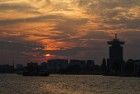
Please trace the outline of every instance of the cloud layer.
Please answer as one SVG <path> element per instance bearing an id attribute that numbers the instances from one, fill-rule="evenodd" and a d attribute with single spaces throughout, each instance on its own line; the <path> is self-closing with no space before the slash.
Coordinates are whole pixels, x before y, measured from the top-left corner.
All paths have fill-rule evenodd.
<path id="1" fill-rule="evenodd" d="M 112 33 L 117 32 L 120 38 L 124 39 L 127 43 L 125 51 L 125 55 L 127 54 L 126 58 L 139 58 L 140 54 L 136 51 L 139 49 L 139 44 L 140 39 L 138 35 L 140 34 L 140 11 L 139 13 L 140 7 L 140 1 L 138 0 L 79 0 L 1 0 L 0 3 L 0 49 L 3 53 L 0 53 L 1 61 L 4 63 L 8 63 L 11 61 L 4 58 L 19 58 L 16 63 L 31 61 L 44 61 L 47 59 L 46 54 L 50 54 L 56 58 L 62 58 L 95 59 L 99 62 L 102 57 L 107 57 L 107 46 L 106 41 L 112 38 Z M 14 53 L 16 56 L 12 57 Z"/>

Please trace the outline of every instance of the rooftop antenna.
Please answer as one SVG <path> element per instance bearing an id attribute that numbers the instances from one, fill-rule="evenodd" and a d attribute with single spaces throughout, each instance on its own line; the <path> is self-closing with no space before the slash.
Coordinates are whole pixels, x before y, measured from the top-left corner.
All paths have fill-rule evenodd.
<path id="1" fill-rule="evenodd" d="M 114 34 L 115 39 L 118 39 L 118 35 L 116 31 Z"/>

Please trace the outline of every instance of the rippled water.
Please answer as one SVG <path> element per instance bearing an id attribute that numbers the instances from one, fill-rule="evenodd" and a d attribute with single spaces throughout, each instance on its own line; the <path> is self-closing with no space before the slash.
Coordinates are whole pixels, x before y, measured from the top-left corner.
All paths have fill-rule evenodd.
<path id="1" fill-rule="evenodd" d="M 52 75 L 49 77 L 24 77 L 19 75 L 11 74 L 2 74 L 4 75 L 0 75 L 0 94 L 140 94 L 140 78 L 130 77 L 132 78 L 124 77 L 113 77 L 109 76 L 91 75 Z"/>

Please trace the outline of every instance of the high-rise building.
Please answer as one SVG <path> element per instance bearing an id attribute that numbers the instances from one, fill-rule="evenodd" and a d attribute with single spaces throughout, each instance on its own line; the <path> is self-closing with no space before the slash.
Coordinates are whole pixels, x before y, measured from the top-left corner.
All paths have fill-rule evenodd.
<path id="1" fill-rule="evenodd" d="M 109 71 L 115 73 L 121 72 L 122 70 L 123 60 L 124 62 L 123 57 L 123 46 L 125 42 L 124 41 L 120 41 L 117 37 L 117 34 L 115 34 L 115 38 L 112 40 L 107 42 L 108 44 L 109 46 L 110 44 L 109 48 L 109 52 L 108 67 Z"/>

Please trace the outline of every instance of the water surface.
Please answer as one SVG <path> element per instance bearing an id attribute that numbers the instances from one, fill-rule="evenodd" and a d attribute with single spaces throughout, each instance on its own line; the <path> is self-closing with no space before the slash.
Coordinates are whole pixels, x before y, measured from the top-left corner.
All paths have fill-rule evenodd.
<path id="1" fill-rule="evenodd" d="M 93 75 L 51 75 L 48 77 L 26 77 L 18 75 L 12 74 L 1 74 L 0 77 L 0 94 L 140 94 L 140 78 L 130 77 L 113 77 L 109 76 Z"/>

